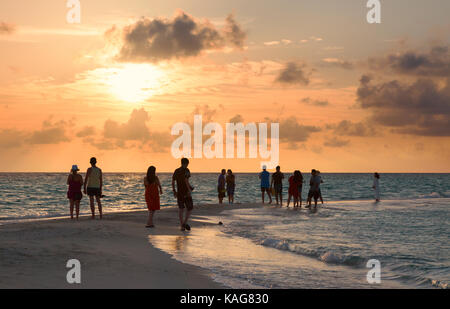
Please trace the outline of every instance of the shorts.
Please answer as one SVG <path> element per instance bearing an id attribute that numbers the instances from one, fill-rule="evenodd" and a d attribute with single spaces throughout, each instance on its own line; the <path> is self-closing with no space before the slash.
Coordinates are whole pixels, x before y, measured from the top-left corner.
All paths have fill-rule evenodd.
<path id="1" fill-rule="evenodd" d="M 218 187 L 218 197 L 221 198 L 225 197 L 225 188 L 222 188 Z"/>
<path id="2" fill-rule="evenodd" d="M 274 184 L 275 193 L 282 193 L 282 184 Z"/>
<path id="3" fill-rule="evenodd" d="M 311 199 L 313 196 L 315 200 L 318 200 L 320 195 L 320 192 L 318 191 L 314 191 L 310 190 L 308 193 L 308 199 Z"/>
<path id="4" fill-rule="evenodd" d="M 179 209 L 182 209 L 187 208 L 188 212 L 189 211 L 193 210 L 193 201 L 191 196 L 186 196 L 182 198 L 177 198 L 177 202 Z"/>
<path id="5" fill-rule="evenodd" d="M 269 187 L 261 187 L 261 192 L 269 191 Z"/>
<path id="6" fill-rule="evenodd" d="M 87 195 L 89 196 L 93 196 L 100 197 L 101 193 L 100 188 L 98 188 L 88 187 L 87 190 Z"/>
<path id="7" fill-rule="evenodd" d="M 81 192 L 68 192 L 67 196 L 68 198 L 68 199 L 76 201 L 81 201 L 81 200 L 83 196 Z"/>
<path id="8" fill-rule="evenodd" d="M 234 195 L 235 187 L 233 186 L 229 186 L 231 187 L 227 187 L 227 195 L 230 196 Z"/>

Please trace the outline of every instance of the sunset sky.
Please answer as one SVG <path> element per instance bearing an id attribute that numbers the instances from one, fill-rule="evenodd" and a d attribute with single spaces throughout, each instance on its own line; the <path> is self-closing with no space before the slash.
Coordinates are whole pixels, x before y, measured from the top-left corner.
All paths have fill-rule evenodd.
<path id="1" fill-rule="evenodd" d="M 174 137 L 169 133 L 176 122 L 192 123 L 194 114 L 202 114 L 204 122 L 216 122 L 224 126 L 230 122 L 280 123 L 280 164 L 283 171 L 319 169 L 324 172 L 450 172 L 450 0 L 409 0 L 381 1 L 382 24 L 368 24 L 366 0 L 307 0 L 226 0 L 145 1 L 141 0 L 81 0 L 81 24 L 67 23 L 66 0 L 1 0 L 0 6 L 0 172 L 66 172 L 76 163 L 85 171 L 91 156 L 95 156 L 104 172 L 144 172 L 149 165 L 155 165 L 158 172 L 173 171 L 180 161 L 172 157 L 170 147 Z M 229 167 L 236 172 L 257 172 L 261 159 L 203 159 L 191 159 L 190 169 L 194 172 L 210 172 Z"/>

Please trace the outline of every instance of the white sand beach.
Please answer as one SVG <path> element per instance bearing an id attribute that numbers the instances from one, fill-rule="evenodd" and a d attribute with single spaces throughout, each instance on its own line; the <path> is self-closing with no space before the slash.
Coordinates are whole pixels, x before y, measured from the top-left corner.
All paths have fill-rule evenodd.
<path id="1" fill-rule="evenodd" d="M 169 255 L 153 247 L 148 240 L 149 235 L 188 235 L 189 232 L 180 232 L 178 224 L 178 208 L 169 207 L 157 212 L 155 222 L 156 228 L 150 229 L 145 228 L 147 211 L 105 214 L 102 220 L 93 220 L 88 217 L 80 217 L 79 221 L 61 218 L 0 225 L 0 288 L 165 288 L 187 289 L 198 288 L 224 288 L 219 284 L 213 281 L 203 269 L 176 261 Z M 214 224 L 195 219 L 202 214 L 218 214 L 224 207 L 216 205 L 196 207 L 190 222 L 193 229 L 201 225 Z M 81 264 L 81 284 L 68 284 L 66 278 L 67 271 L 66 264 L 69 259 L 78 259 Z"/>

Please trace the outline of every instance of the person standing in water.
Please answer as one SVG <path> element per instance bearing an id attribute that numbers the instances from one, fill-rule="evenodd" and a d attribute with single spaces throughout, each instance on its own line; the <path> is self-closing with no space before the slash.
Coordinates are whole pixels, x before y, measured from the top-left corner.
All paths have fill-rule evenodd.
<path id="1" fill-rule="evenodd" d="M 218 178 L 218 194 L 219 204 L 221 204 L 223 203 L 223 199 L 225 196 L 226 189 L 225 188 L 225 180 L 226 170 L 222 168 L 221 173 Z"/>
<path id="2" fill-rule="evenodd" d="M 310 185 L 310 189 L 308 194 L 308 198 L 307 202 L 308 204 L 307 208 L 311 208 L 312 197 L 315 201 L 315 209 L 317 206 L 317 202 L 319 198 L 319 193 L 321 180 L 319 176 L 318 178 L 317 172 L 314 168 L 311 172 Z"/>
<path id="3" fill-rule="evenodd" d="M 289 182 L 288 195 L 287 206 L 288 208 L 291 200 L 292 198 L 293 200 L 294 207 L 298 206 L 299 193 L 298 189 L 299 187 L 299 183 L 301 187 L 301 176 L 300 171 L 296 170 L 293 174 L 294 175 L 290 176 L 288 180 Z"/>
<path id="4" fill-rule="evenodd" d="M 189 230 L 191 229 L 187 222 L 190 216 L 193 209 L 193 202 L 191 192 L 194 188 L 189 184 L 190 172 L 188 168 L 189 162 L 188 158 L 181 158 L 181 167 L 175 170 L 173 174 L 172 181 L 172 186 L 174 195 L 177 200 L 177 202 L 179 209 L 179 216 L 181 231 Z M 186 209 L 186 214 L 183 219 L 184 209 Z M 175 182 L 177 186 L 177 189 L 175 189 Z"/>
<path id="5" fill-rule="evenodd" d="M 262 202 L 264 205 L 264 200 L 265 194 L 264 194 L 266 191 L 270 200 L 269 204 L 273 203 L 272 202 L 272 199 L 270 189 L 270 173 L 265 169 L 268 168 L 264 165 L 262 166 L 263 170 L 259 175 L 259 179 L 261 180 L 261 186 L 260 184 L 262 196 Z"/>
<path id="6" fill-rule="evenodd" d="M 90 160 L 91 167 L 87 169 L 86 176 L 86 180 L 84 184 L 84 194 L 88 194 L 90 201 L 90 206 L 92 215 L 92 219 L 95 219 L 95 211 L 94 196 L 96 200 L 98 207 L 100 219 L 102 219 L 102 206 L 101 202 L 103 182 L 102 174 L 102 170 L 96 166 L 97 161 L 95 157 L 92 157 Z"/>
<path id="7" fill-rule="evenodd" d="M 380 177 L 378 173 L 376 171 L 374 174 L 374 179 L 372 188 L 375 190 L 375 196 L 376 202 L 379 202 L 380 200 L 380 194 L 379 179 Z"/>
<path id="8" fill-rule="evenodd" d="M 323 182 L 323 181 L 320 174 L 322 173 L 318 170 L 316 170 L 316 174 L 317 176 L 320 180 L 320 184 L 324 183 Z M 319 188 L 319 198 L 321 201 L 322 205 L 324 204 L 323 199 L 321 192 L 320 186 Z"/>
<path id="9" fill-rule="evenodd" d="M 301 208 L 302 206 L 302 192 L 303 180 L 303 176 L 301 172 L 302 171 L 298 171 L 299 175 L 299 179 L 298 186 L 299 197 L 297 205 L 298 206 Z"/>
<path id="10" fill-rule="evenodd" d="M 79 215 L 80 202 L 83 196 L 81 190 L 83 184 L 83 180 L 82 176 L 78 172 L 79 170 L 77 165 L 73 165 L 70 173 L 67 180 L 68 188 L 67 196 L 70 202 L 70 215 L 72 220 L 73 218 L 74 205 L 76 209 L 76 218 L 78 221 Z"/>
<path id="11" fill-rule="evenodd" d="M 278 204 L 278 198 L 280 201 L 280 206 L 282 206 L 282 180 L 284 179 L 284 175 L 280 170 L 280 166 L 277 166 L 276 168 L 276 172 L 272 174 L 272 176 L 271 189 L 273 185 L 275 191 L 275 195 L 277 206 Z"/>
<path id="12" fill-rule="evenodd" d="M 229 203 L 229 204 L 233 204 L 234 202 L 235 181 L 235 176 L 232 172 L 230 168 L 227 172 L 226 181 L 226 189 L 228 197 Z"/>
<path id="13" fill-rule="evenodd" d="M 154 226 L 153 222 L 153 218 L 155 211 L 160 210 L 160 194 L 163 194 L 161 185 L 159 179 L 156 175 L 156 169 L 154 166 L 150 166 L 147 171 L 147 175 L 144 178 L 145 194 L 145 198 L 147 206 L 149 211 L 149 215 L 146 227 L 149 228 L 153 228 Z"/>

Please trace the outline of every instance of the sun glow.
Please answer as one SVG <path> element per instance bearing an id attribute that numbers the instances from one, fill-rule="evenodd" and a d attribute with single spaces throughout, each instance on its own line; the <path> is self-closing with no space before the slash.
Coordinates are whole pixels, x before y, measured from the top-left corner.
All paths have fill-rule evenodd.
<path id="1" fill-rule="evenodd" d="M 164 75 L 162 71 L 153 65 L 147 64 L 127 64 L 119 68 L 111 68 L 106 82 L 109 87 L 109 91 L 118 99 L 127 102 L 140 102 L 154 95 L 161 86 L 161 79 Z"/>

